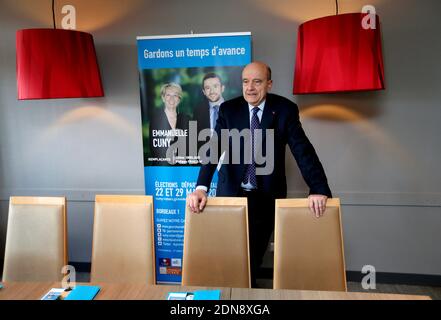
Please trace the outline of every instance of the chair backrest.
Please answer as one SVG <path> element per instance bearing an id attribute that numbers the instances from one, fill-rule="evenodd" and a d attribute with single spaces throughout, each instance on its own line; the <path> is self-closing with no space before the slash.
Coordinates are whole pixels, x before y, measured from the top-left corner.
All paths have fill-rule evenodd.
<path id="1" fill-rule="evenodd" d="M 187 286 L 239 287 L 250 288 L 250 269 L 248 235 L 248 215 L 246 198 L 217 198 L 208 198 L 207 204 L 203 212 L 199 214 L 191 213 L 190 209 L 186 206 L 182 279 L 182 285 Z"/>
<path id="2" fill-rule="evenodd" d="M 95 204 L 92 253 L 91 282 L 118 282 L 155 284 L 153 225 L 153 201 L 151 196 L 133 195 L 96 195 Z"/>
<path id="3" fill-rule="evenodd" d="M 327 291 L 347 291 L 345 268 L 343 238 L 341 222 L 340 202 L 338 198 L 328 199 L 325 214 L 320 218 L 314 218 L 308 206 L 308 199 L 284 199 L 276 200 L 276 210 L 274 242 L 274 289 L 318 290 Z"/>
<path id="4" fill-rule="evenodd" d="M 63 278 L 62 269 L 68 262 L 67 235 L 66 200 L 64 197 L 10 197 L 7 230 L 3 276 L 3 281 L 59 281 Z"/>

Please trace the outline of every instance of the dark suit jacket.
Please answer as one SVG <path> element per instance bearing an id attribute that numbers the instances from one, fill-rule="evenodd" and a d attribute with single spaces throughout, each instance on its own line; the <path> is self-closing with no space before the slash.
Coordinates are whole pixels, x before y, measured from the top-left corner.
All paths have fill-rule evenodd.
<path id="1" fill-rule="evenodd" d="M 201 130 L 206 129 L 210 129 L 210 109 L 209 105 L 208 100 L 205 100 L 204 103 L 199 104 L 194 110 L 194 113 L 193 120 L 197 121 L 197 131 L 198 135 Z M 197 149 L 199 152 L 199 149 L 208 141 L 197 141 Z"/>
<path id="2" fill-rule="evenodd" d="M 264 176 L 257 176 L 258 189 L 270 194 L 277 198 L 285 198 L 287 194 L 287 189 L 285 171 L 285 155 L 286 145 L 288 145 L 297 162 L 303 177 L 310 189 L 310 194 L 320 194 L 332 197 L 331 191 L 328 185 L 326 175 L 314 148 L 305 134 L 299 119 L 299 111 L 297 105 L 286 98 L 273 94 L 268 93 L 261 121 L 262 130 L 274 129 L 274 169 L 272 173 Z M 241 129 L 250 128 L 249 105 L 242 96 L 225 102 L 221 105 L 215 131 L 220 139 L 222 129 Z M 230 140 L 230 148 L 227 156 L 230 164 L 223 164 L 218 174 L 217 196 L 238 196 L 246 170 L 244 162 L 243 139 L 241 139 L 240 164 L 232 164 L 231 158 L 232 150 Z M 197 185 L 202 185 L 209 188 L 212 177 L 216 169 L 217 164 L 204 164 L 200 170 Z M 263 155 L 267 157 L 265 146 L 265 139 L 263 145 Z M 219 157 L 224 150 L 218 149 Z"/>
<path id="3" fill-rule="evenodd" d="M 209 104 L 207 100 L 205 102 L 197 106 L 194 110 L 194 115 L 193 119 L 198 122 L 197 123 L 198 128 L 198 132 L 203 129 L 210 128 L 210 115 Z"/>

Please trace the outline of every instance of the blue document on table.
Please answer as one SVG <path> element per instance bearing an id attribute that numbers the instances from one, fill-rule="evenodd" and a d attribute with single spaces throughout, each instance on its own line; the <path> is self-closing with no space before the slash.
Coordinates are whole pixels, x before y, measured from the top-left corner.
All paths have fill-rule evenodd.
<path id="1" fill-rule="evenodd" d="M 96 286 L 76 286 L 69 294 L 64 300 L 93 300 L 100 290 L 100 287 Z"/>
<path id="2" fill-rule="evenodd" d="M 194 291 L 194 300 L 220 300 L 221 294 L 221 290 L 196 290 L 198 291 Z"/>
<path id="3" fill-rule="evenodd" d="M 197 290 L 193 292 L 170 292 L 168 295 L 167 300 L 220 300 L 221 294 L 221 290 Z"/>

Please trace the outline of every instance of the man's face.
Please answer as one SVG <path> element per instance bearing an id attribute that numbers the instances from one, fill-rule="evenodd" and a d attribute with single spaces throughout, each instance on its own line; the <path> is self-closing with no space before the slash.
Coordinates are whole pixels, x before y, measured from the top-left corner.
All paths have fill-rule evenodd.
<path id="1" fill-rule="evenodd" d="M 222 97 L 222 93 L 223 93 L 225 88 L 224 87 L 221 83 L 219 78 L 209 78 L 204 81 L 203 86 L 203 92 L 207 99 L 211 102 L 215 103 L 219 101 Z"/>
<path id="2" fill-rule="evenodd" d="M 252 106 L 258 106 L 265 99 L 268 92 L 272 86 L 272 80 L 268 80 L 267 68 L 264 64 L 258 63 L 252 63 L 245 67 L 242 73 L 243 95 L 244 99 Z"/>

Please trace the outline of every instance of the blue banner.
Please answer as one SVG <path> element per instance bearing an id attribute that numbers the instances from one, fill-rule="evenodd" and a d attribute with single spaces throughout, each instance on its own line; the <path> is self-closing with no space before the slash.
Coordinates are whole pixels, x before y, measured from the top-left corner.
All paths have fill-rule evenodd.
<path id="1" fill-rule="evenodd" d="M 172 68 L 180 68 L 214 66 L 243 66 L 250 62 L 251 52 L 251 46 L 250 35 L 242 36 L 213 36 L 209 37 L 203 36 L 200 37 L 196 36 L 181 38 L 174 38 L 146 39 L 139 38 L 138 43 L 138 56 L 139 66 L 141 69 Z"/>
<path id="2" fill-rule="evenodd" d="M 154 199 L 154 226 L 156 269 L 156 283 L 181 283 L 183 244 L 186 198 L 188 194 L 194 191 L 200 166 L 200 158 L 199 149 L 210 137 L 202 134 L 204 129 L 212 130 L 217 116 L 213 111 L 224 101 L 242 95 L 241 74 L 243 66 L 251 62 L 251 33 L 230 33 L 223 34 L 153 37 L 138 37 L 138 54 L 144 157 L 145 190 L 147 195 L 152 195 Z M 179 148 L 179 153 L 169 153 L 170 147 L 179 141 L 185 142 L 183 148 Z M 217 173 L 215 175 L 210 190 L 209 196 L 216 196 Z"/>

